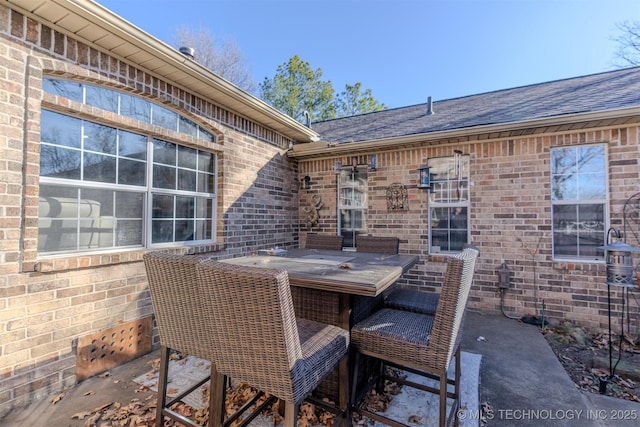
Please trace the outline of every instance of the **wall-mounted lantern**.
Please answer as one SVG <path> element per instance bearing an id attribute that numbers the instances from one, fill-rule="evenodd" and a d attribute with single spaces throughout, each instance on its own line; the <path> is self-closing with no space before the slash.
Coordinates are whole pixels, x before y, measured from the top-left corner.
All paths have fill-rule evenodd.
<path id="1" fill-rule="evenodd" d="M 376 171 L 377 167 L 377 161 L 376 154 L 372 154 L 370 157 L 370 171 Z"/>
<path id="2" fill-rule="evenodd" d="M 429 188 L 431 187 L 430 176 L 430 167 L 426 165 L 424 165 L 419 167 L 419 180 L 418 187 L 421 188 Z"/>
<path id="3" fill-rule="evenodd" d="M 306 190 L 307 190 L 310 188 L 311 180 L 310 176 L 306 175 L 301 182 L 301 187 Z"/>

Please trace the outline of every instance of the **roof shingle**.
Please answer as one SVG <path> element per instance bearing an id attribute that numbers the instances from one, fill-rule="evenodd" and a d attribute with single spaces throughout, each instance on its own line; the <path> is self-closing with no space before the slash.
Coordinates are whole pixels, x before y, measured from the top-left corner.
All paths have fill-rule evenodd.
<path id="1" fill-rule="evenodd" d="M 556 117 L 570 114 L 595 112 L 640 106 L 640 66 L 619 70 L 525 86 L 434 102 L 432 115 L 427 115 L 428 103 L 375 112 L 349 117 L 313 123 L 311 128 L 320 134 L 322 140 L 338 143 L 365 141 L 452 130 L 488 125 L 504 124 L 526 120 Z"/>

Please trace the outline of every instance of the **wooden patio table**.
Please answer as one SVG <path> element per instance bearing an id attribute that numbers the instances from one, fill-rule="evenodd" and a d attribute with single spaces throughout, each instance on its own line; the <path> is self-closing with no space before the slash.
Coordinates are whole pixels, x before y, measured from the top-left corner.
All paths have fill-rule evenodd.
<path id="1" fill-rule="evenodd" d="M 289 249 L 282 256 L 268 255 L 252 255 L 223 260 L 225 262 L 240 265 L 282 269 L 288 272 L 296 316 L 342 327 L 347 330 L 353 325 L 366 317 L 382 305 L 382 293 L 418 262 L 418 256 L 406 255 L 308 249 Z M 336 397 L 339 379 L 347 380 L 348 375 L 336 372 L 319 386 L 320 391 Z"/>

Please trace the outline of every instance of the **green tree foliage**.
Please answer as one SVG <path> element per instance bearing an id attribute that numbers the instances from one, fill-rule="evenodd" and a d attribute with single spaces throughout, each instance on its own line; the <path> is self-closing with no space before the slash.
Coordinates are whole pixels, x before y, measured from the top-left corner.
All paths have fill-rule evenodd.
<path id="1" fill-rule="evenodd" d="M 353 85 L 345 84 L 345 90 L 337 96 L 335 101 L 337 117 L 343 117 L 388 109 L 384 104 L 380 103 L 373 97 L 371 89 L 361 90 L 362 84 L 359 82 Z"/>
<path id="2" fill-rule="evenodd" d="M 306 122 L 305 112 L 308 112 L 310 121 L 319 121 L 386 109 L 385 105 L 378 102 L 373 96 L 370 89 L 362 91 L 361 82 L 353 85 L 345 84 L 345 90 L 336 96 L 335 91 L 331 81 L 322 81 L 322 72 L 320 68 L 313 70 L 308 62 L 302 60 L 295 54 L 287 63 L 279 65 L 273 79 L 266 78 L 260 85 L 260 97 L 274 107 L 297 120 L 304 123 Z"/>
<path id="3" fill-rule="evenodd" d="M 625 21 L 618 24 L 617 27 L 620 33 L 611 39 L 618 44 L 617 49 L 614 55 L 613 65 L 620 68 L 632 66 L 640 65 L 640 21 Z"/>
<path id="4" fill-rule="evenodd" d="M 274 107 L 303 123 L 306 119 L 304 112 L 307 111 L 313 121 L 329 119 L 335 117 L 334 90 L 331 81 L 322 81 L 322 69 L 313 70 L 308 62 L 303 61 L 295 54 L 287 63 L 279 65 L 273 79 L 266 78 L 260 85 L 260 97 Z"/>

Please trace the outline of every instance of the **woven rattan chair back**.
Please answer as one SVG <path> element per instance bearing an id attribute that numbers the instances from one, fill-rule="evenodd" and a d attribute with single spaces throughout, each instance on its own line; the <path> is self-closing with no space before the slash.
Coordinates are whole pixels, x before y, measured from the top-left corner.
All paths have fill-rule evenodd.
<path id="1" fill-rule="evenodd" d="M 143 260 L 147 275 L 150 292 L 160 339 L 161 347 L 156 412 L 156 427 L 163 427 L 165 416 L 190 427 L 199 427 L 199 424 L 171 408 L 174 403 L 181 400 L 194 389 L 211 380 L 212 389 L 218 384 L 218 390 L 222 390 L 226 379 L 223 375 L 218 374 L 215 367 L 210 328 L 206 323 L 204 313 L 210 309 L 204 307 L 198 295 L 198 287 L 196 265 L 204 259 L 202 256 L 186 255 L 179 255 L 163 252 L 149 252 L 144 255 Z M 171 350 L 176 350 L 186 355 L 191 355 L 208 360 L 211 364 L 211 373 L 189 389 L 169 399 L 167 394 L 169 377 L 169 362 Z M 220 426 L 215 420 L 221 420 L 225 398 L 223 392 L 217 393 L 211 392 L 209 402 L 209 426 Z"/>
<path id="2" fill-rule="evenodd" d="M 447 417 L 447 397 L 453 398 L 454 402 L 448 418 L 457 420 L 456 414 L 460 404 L 460 329 L 471 285 L 476 260 L 479 252 L 473 248 L 468 248 L 448 260 L 439 302 L 434 316 L 410 311 L 384 308 L 353 326 L 351 331 L 352 343 L 356 351 L 352 397 L 354 411 L 383 423 L 395 426 L 404 425 L 359 406 L 357 390 L 360 354 L 368 355 L 381 360 L 386 364 L 438 379 L 439 383 L 438 389 L 418 385 L 414 382 L 406 382 L 402 379 L 395 379 L 400 383 L 439 394 L 439 426 L 445 426 Z M 455 355 L 454 379 L 447 379 L 447 370 Z M 454 392 L 448 391 L 448 384 L 454 385 Z"/>
<path id="3" fill-rule="evenodd" d="M 302 319 L 296 319 L 287 271 L 281 270 L 241 266 L 209 260 L 198 265 L 197 270 L 200 287 L 200 297 L 209 310 L 205 315 L 210 326 L 215 349 L 215 363 L 219 372 L 285 401 L 285 424 L 291 426 L 296 424 L 298 406 L 340 362 L 344 362 L 344 374 L 346 375 L 346 357 L 348 353 L 348 332 L 338 327 Z M 345 389 L 344 394 L 343 411 L 347 409 Z"/>
<path id="4" fill-rule="evenodd" d="M 213 357 L 209 340 L 209 333 L 203 323 L 203 307 L 196 296 L 197 286 L 196 265 L 201 261 L 202 257 L 191 255 L 178 255 L 165 252 L 149 252 L 144 255 L 143 260 L 145 265 L 153 307 L 161 344 L 167 347 L 211 361 Z"/>
<path id="5" fill-rule="evenodd" d="M 436 368 L 447 369 L 451 361 L 455 348 L 459 345 L 461 325 L 472 283 L 476 260 L 479 253 L 475 248 L 467 248 L 450 259 L 444 276 L 440 298 L 434 319 L 429 345 L 435 349 L 433 360 L 429 363 Z"/>
<path id="6" fill-rule="evenodd" d="M 213 329 L 212 334 L 217 351 L 216 358 L 218 369 L 235 379 L 248 383 L 288 401 L 294 400 L 290 369 L 298 362 L 302 355 L 287 273 L 283 270 L 241 267 L 221 262 L 211 262 L 204 268 L 199 269 L 203 286 L 209 286 L 211 292 L 203 297 L 214 316 L 209 316 Z"/>
<path id="7" fill-rule="evenodd" d="M 398 254 L 399 250 L 399 239 L 396 237 L 370 236 L 358 235 L 356 239 L 356 248 L 358 252 L 382 253 L 385 254 Z"/>
<path id="8" fill-rule="evenodd" d="M 317 234 L 307 234 L 305 245 L 306 249 L 333 250 L 342 250 L 343 240 L 343 236 L 339 235 Z"/>

